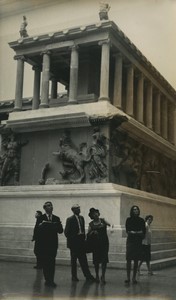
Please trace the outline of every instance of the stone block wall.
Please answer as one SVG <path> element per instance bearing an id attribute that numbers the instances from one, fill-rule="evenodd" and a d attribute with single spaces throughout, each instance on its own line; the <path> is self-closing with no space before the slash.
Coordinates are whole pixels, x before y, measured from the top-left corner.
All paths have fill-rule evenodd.
<path id="1" fill-rule="evenodd" d="M 2 187 L 1 194 L 0 208 L 1 212 L 0 235 L 0 260 L 35 261 L 33 250 L 32 235 L 35 222 L 34 215 L 36 210 L 41 210 L 45 201 L 53 201 L 54 213 L 60 217 L 64 227 L 65 226 L 66 218 L 72 214 L 70 207 L 75 203 L 79 203 L 81 207 L 81 213 L 85 218 L 86 230 L 90 221 L 88 214 L 90 208 L 95 207 L 99 209 L 102 217 L 106 218 L 111 224 L 115 224 L 112 232 L 108 228 L 108 233 L 110 245 L 109 258 L 110 262 L 108 266 L 112 267 L 125 268 L 125 246 L 126 242 L 125 221 L 129 214 L 130 209 L 132 205 L 139 205 L 142 218 L 147 214 L 152 214 L 154 217 L 153 228 L 152 251 L 152 262 L 155 267 L 168 263 L 175 263 L 176 259 L 176 228 L 174 224 L 174 218 L 176 211 L 176 204 L 175 200 L 164 197 L 159 197 L 155 195 L 111 184 L 103 184 L 85 184 L 67 185 L 67 189 L 65 185 L 41 186 Z M 68 264 L 70 260 L 69 251 L 66 247 L 66 240 L 63 233 L 59 237 L 59 249 L 57 257 L 57 263 Z M 91 253 L 87 257 L 91 262 Z"/>

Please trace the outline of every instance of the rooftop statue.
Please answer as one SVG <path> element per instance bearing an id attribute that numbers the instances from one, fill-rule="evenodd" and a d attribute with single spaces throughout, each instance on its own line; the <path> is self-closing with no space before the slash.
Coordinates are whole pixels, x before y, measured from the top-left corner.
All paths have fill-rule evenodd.
<path id="1" fill-rule="evenodd" d="M 26 28 L 28 24 L 27 21 L 26 16 L 23 16 L 23 21 L 20 27 L 20 31 L 18 32 L 20 32 L 20 36 L 23 38 L 28 37 L 28 34 Z"/>
<path id="2" fill-rule="evenodd" d="M 108 3 L 104 3 L 100 2 L 100 7 L 99 16 L 101 21 L 104 20 L 108 20 L 109 19 L 108 16 L 108 12 L 110 9 L 110 5 Z"/>

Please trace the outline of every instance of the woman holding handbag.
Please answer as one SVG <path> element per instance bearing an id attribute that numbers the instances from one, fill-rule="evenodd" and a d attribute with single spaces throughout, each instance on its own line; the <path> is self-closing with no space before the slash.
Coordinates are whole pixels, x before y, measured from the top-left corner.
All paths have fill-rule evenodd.
<path id="1" fill-rule="evenodd" d="M 93 263 L 95 268 L 96 276 L 96 283 L 100 282 L 99 273 L 99 265 L 101 264 L 102 269 L 101 282 L 101 283 L 105 284 L 105 275 L 107 264 L 109 261 L 108 256 L 109 246 L 109 242 L 107 232 L 107 226 L 110 226 L 110 224 L 102 218 L 100 218 L 100 213 L 98 209 L 92 208 L 91 208 L 88 215 L 92 220 L 89 224 L 87 238 L 92 245 L 93 259 Z"/>

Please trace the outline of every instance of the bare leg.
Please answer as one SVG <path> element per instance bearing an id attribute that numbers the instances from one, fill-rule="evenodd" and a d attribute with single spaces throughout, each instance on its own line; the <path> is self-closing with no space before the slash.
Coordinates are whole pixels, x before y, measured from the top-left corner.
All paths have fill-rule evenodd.
<path id="1" fill-rule="evenodd" d="M 96 282 L 99 282 L 99 264 L 97 264 L 99 263 L 95 264 L 94 268 L 95 267 L 96 278 Z"/>
<path id="2" fill-rule="evenodd" d="M 105 283 L 105 275 L 107 264 L 108 263 L 102 263 L 102 274 L 101 279 L 102 283 Z"/>
<path id="3" fill-rule="evenodd" d="M 131 267 L 131 260 L 127 260 L 127 266 L 126 264 L 127 272 L 127 280 L 124 282 L 129 283 L 130 281 Z"/>
<path id="4" fill-rule="evenodd" d="M 137 271 L 138 267 L 138 260 L 134 260 L 133 273 L 133 279 L 132 277 L 133 283 L 137 283 L 136 278 Z"/>
<path id="5" fill-rule="evenodd" d="M 152 275 L 153 274 L 152 271 L 150 261 L 146 261 L 146 263 L 148 270 L 148 274 Z"/>
<path id="6" fill-rule="evenodd" d="M 140 274 L 140 268 L 143 262 L 143 261 L 142 259 L 139 263 L 138 267 L 138 271 Z"/>

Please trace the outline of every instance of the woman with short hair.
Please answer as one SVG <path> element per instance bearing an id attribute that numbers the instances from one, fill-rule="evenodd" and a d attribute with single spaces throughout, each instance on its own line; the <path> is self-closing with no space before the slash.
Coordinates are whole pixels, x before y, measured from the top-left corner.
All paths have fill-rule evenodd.
<path id="1" fill-rule="evenodd" d="M 142 242 L 142 255 L 141 260 L 138 267 L 138 272 L 140 276 L 140 268 L 143 262 L 146 262 L 147 267 L 149 276 L 150 275 L 154 275 L 153 274 L 151 267 L 150 260 L 151 262 L 151 236 L 152 234 L 150 226 L 153 220 L 153 216 L 151 215 L 147 215 L 145 218 L 145 222 L 146 232 L 145 237 Z"/>
<path id="2" fill-rule="evenodd" d="M 96 282 L 99 283 L 101 278 L 101 281 L 102 285 L 106 283 L 105 279 L 105 275 L 107 264 L 109 261 L 108 256 L 109 246 L 109 242 L 107 232 L 107 226 L 110 226 L 110 224 L 102 218 L 100 218 L 100 213 L 98 209 L 92 208 L 91 208 L 88 215 L 93 220 L 89 223 L 88 234 L 88 238 L 92 239 L 93 253 L 93 263 L 95 268 L 96 278 Z M 102 274 L 100 279 L 99 277 L 99 266 L 101 263 L 102 273 Z"/>
<path id="3" fill-rule="evenodd" d="M 140 209 L 137 205 L 133 205 L 135 206 L 132 206 L 130 211 L 130 215 L 131 216 L 126 219 L 126 224 L 125 224 L 127 236 L 126 249 L 127 270 L 127 280 L 125 280 L 125 283 L 130 284 L 131 266 L 132 261 L 134 261 L 133 270 L 132 283 L 135 284 L 137 283 L 136 277 L 138 266 L 138 261 L 140 260 L 141 256 L 142 241 L 145 235 L 146 230 L 145 225 L 145 221 L 140 216 L 139 218 L 140 213 Z"/>

